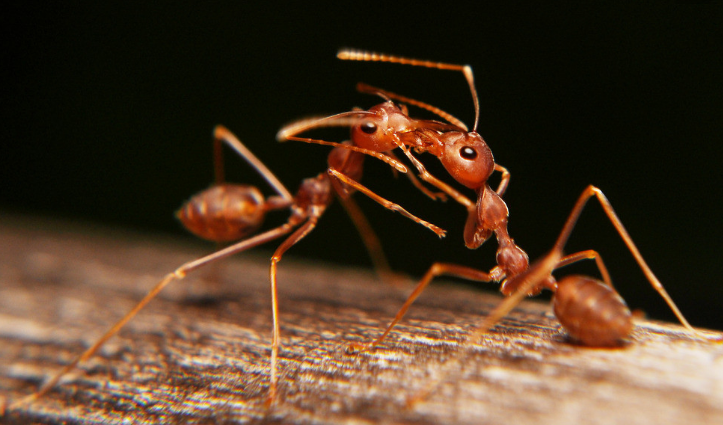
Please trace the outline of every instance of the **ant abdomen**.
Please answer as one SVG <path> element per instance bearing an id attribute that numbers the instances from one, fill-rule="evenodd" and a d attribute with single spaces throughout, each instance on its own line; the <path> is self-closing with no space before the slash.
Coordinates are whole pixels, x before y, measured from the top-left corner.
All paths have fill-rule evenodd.
<path id="1" fill-rule="evenodd" d="M 555 315 L 572 338 L 590 346 L 613 346 L 620 345 L 622 339 L 627 337 L 633 329 L 632 315 L 622 297 L 612 288 L 600 281 L 586 276 L 574 275 L 566 277 L 559 281 L 553 299 L 553 306 Z"/>
<path id="2" fill-rule="evenodd" d="M 195 195 L 180 208 L 176 215 L 184 226 L 192 233 L 204 239 L 219 242 L 226 242 L 238 240 L 255 231 L 263 222 L 265 215 L 265 199 L 261 192 L 255 187 L 246 185 L 228 184 L 214 186 Z"/>

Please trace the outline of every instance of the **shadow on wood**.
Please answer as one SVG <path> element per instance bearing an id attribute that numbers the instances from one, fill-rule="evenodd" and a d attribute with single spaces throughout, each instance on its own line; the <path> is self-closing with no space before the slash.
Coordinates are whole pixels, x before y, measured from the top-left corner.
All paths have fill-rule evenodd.
<path id="1" fill-rule="evenodd" d="M 233 260 L 207 268 L 168 288 L 95 355 L 39 401 L 6 413 L 3 423 L 114 423 L 127 422 L 186 423 L 282 422 L 287 423 L 591 423 L 723 423 L 723 345 L 693 339 L 680 326 L 643 321 L 638 323 L 628 346 L 620 349 L 590 349 L 569 343 L 545 304 L 525 302 L 493 329 L 483 345 L 471 347 L 458 344 L 499 301 L 499 296 L 436 282 L 421 297 L 388 339 L 374 351 L 354 356 L 344 354 L 344 345 L 376 337 L 402 304 L 411 288 L 398 289 L 380 282 L 368 271 L 283 261 L 279 266 L 282 338 L 280 391 L 277 403 L 267 410 L 263 404 L 268 384 L 271 320 L 267 258 L 245 252 Z M 0 389 L 2 397 L 13 401 L 34 391 L 48 377 L 84 350 L 164 275 L 187 260 L 205 254 L 174 241 L 75 227 L 68 224 L 3 217 L 0 221 Z M 427 398 L 406 410 L 405 400 L 443 376 L 447 378 Z M 465 356 L 458 371 L 445 368 L 446 361 L 461 353 Z"/>

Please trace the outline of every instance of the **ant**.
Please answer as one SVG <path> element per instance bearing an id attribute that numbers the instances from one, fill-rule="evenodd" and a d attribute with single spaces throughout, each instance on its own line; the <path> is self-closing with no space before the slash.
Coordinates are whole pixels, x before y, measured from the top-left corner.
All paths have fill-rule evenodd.
<path id="1" fill-rule="evenodd" d="M 602 191 L 591 184 L 582 192 L 567 219 L 552 249 L 538 261 L 530 265 L 527 253 L 514 243 L 507 230 L 509 211 L 502 197 L 509 183 L 510 174 L 506 168 L 495 163 L 491 150 L 476 130 L 479 122 L 479 105 L 471 66 L 441 63 L 355 50 L 341 50 L 336 57 L 343 60 L 386 62 L 462 72 L 468 83 L 475 107 L 475 120 L 471 132 L 462 122 L 440 109 L 419 101 L 361 83 L 357 85 L 357 91 L 382 97 L 386 101 L 365 111 L 354 111 L 329 117 L 357 115 L 351 130 L 353 144 L 362 147 L 400 148 L 415 166 L 421 179 L 439 189 L 466 208 L 467 217 L 463 235 L 466 246 L 474 250 L 495 234 L 498 244 L 495 267 L 488 271 L 447 263 L 433 263 L 380 337 L 366 344 L 353 344 L 347 347 L 347 352 L 371 350 L 386 337 L 430 282 L 438 275 L 450 275 L 475 281 L 501 283 L 500 291 L 508 297 L 491 313 L 475 333 L 481 336 L 510 311 L 526 296 L 535 296 L 545 288 L 553 292 L 552 300 L 554 313 L 571 338 L 589 346 L 617 346 L 630 335 L 634 326 L 630 310 L 614 288 L 609 274 L 599 254 L 591 249 L 564 256 L 563 249 L 587 201 L 595 197 L 649 281 L 688 331 L 703 338 L 687 321 L 645 261 Z M 422 163 L 412 155 L 410 149 L 418 153 L 429 153 L 437 157 L 454 180 L 476 193 L 476 203 L 427 172 Z M 559 268 L 585 259 L 594 259 L 603 281 L 585 276 L 568 276 L 557 282 L 552 273 Z M 415 119 L 409 116 L 406 107 L 395 104 L 393 99 L 428 110 L 446 121 Z M 494 171 L 501 172 L 501 181 L 495 191 L 489 186 L 488 180 Z M 283 134 L 288 139 L 314 143 L 319 141 Z M 322 119 L 317 125 L 309 124 L 303 126 L 303 130 L 326 126 Z"/>
<path id="2" fill-rule="evenodd" d="M 303 181 L 293 197 L 288 190 L 268 168 L 238 139 L 226 128 L 219 125 L 214 129 L 214 151 L 216 184 L 194 196 L 182 206 L 177 215 L 181 222 L 189 231 L 202 238 L 220 243 L 239 241 L 206 256 L 187 262 L 168 274 L 147 293 L 136 305 L 89 348 L 53 376 L 36 392 L 9 405 L 9 410 L 40 398 L 55 386 L 61 378 L 82 362 L 90 358 L 109 339 L 113 336 L 164 288 L 173 281 L 181 280 L 189 273 L 206 265 L 289 234 L 273 253 L 270 265 L 270 280 L 273 329 L 270 362 L 270 382 L 267 406 L 275 400 L 277 381 L 277 357 L 281 345 L 277 293 L 277 265 L 286 251 L 309 234 L 315 227 L 336 194 L 347 206 L 347 210 L 362 236 L 375 263 L 382 272 L 388 272 L 387 265 L 375 235 L 355 205 L 348 203 L 353 192 L 360 191 L 388 209 L 395 211 L 428 228 L 442 238 L 445 234 L 444 230 L 413 215 L 400 206 L 377 195 L 357 182 L 362 176 L 364 155 L 371 155 L 387 163 L 399 172 L 407 173 L 407 167 L 396 160 L 382 153 L 349 145 L 336 146 L 328 155 L 328 170 Z M 275 191 L 276 195 L 266 198 L 255 186 L 224 183 L 222 148 L 223 142 L 233 149 L 255 169 Z M 268 212 L 285 209 L 291 211 L 287 222 L 277 227 L 255 235 Z"/>

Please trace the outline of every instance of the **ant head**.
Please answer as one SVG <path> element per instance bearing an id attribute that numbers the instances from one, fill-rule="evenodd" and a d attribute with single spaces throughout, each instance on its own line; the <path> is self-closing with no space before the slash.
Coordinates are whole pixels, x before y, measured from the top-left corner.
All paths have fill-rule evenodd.
<path id="1" fill-rule="evenodd" d="M 396 135 L 413 129 L 413 122 L 402 109 L 391 101 L 388 101 L 368 109 L 371 114 L 364 114 L 361 119 L 352 126 L 351 131 L 351 139 L 356 146 L 380 152 L 385 152 L 393 149 L 397 147 L 395 140 Z"/>
<path id="2" fill-rule="evenodd" d="M 456 181 L 465 186 L 472 189 L 477 189 L 483 186 L 494 170 L 494 159 L 490 149 L 479 134 L 475 132 L 450 131 L 440 135 L 443 148 L 440 159 L 445 168 Z"/>

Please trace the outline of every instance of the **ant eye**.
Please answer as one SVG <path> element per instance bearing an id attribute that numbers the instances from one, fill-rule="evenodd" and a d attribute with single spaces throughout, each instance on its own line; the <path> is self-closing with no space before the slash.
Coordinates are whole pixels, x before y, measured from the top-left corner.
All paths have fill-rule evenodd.
<path id="1" fill-rule="evenodd" d="M 477 151 L 471 147 L 467 146 L 461 148 L 459 152 L 461 157 L 464 159 L 470 160 L 474 160 L 477 156 Z"/>
<path id="2" fill-rule="evenodd" d="M 370 121 L 365 121 L 360 125 L 360 129 L 365 133 L 368 134 L 372 134 L 376 132 L 377 128 L 376 124 Z"/>

